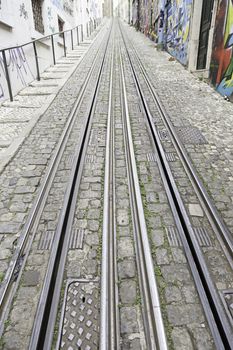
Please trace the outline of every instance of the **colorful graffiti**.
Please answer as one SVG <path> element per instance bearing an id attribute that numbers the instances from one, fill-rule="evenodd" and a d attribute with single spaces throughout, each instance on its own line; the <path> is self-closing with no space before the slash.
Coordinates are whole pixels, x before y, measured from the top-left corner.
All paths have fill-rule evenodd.
<path id="1" fill-rule="evenodd" d="M 165 44 L 166 48 L 170 54 L 178 59 L 181 63 L 185 65 L 187 64 L 189 33 L 190 25 L 190 21 L 192 6 L 192 0 L 172 0 L 168 4 L 166 8 L 166 26 L 165 30 L 166 42 Z"/>
<path id="2" fill-rule="evenodd" d="M 210 75 L 212 83 L 216 86 L 217 91 L 224 96 L 231 96 L 233 93 L 233 0 L 222 0 L 219 4 L 217 13 L 215 29 L 213 45 L 213 51 L 212 55 L 210 71 Z"/>

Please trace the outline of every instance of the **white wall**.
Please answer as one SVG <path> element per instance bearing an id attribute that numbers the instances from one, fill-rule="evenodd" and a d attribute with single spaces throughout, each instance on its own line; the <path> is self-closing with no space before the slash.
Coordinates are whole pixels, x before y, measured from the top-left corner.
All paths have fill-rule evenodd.
<path id="1" fill-rule="evenodd" d="M 86 36 L 86 24 L 98 17 L 102 17 L 102 0 L 43 0 L 42 11 L 44 30 L 43 35 L 35 30 L 31 0 L 6 0 L 0 2 L 0 49 L 14 46 L 21 45 L 34 39 L 38 39 L 45 35 L 49 35 L 58 32 L 58 15 L 64 23 L 64 30 L 72 29 L 79 24 L 84 24 L 84 36 Z M 26 86 L 32 81 L 36 79 L 36 68 L 34 52 L 32 44 L 22 47 L 5 51 L 6 53 L 9 74 L 12 84 L 13 95 Z M 40 72 L 43 72 L 45 69 L 53 64 L 51 38 L 36 43 Z M 0 102 L 9 98 L 2 55 L 0 52 Z M 54 36 L 56 58 L 61 57 L 64 53 L 63 38 L 58 35 Z M 69 31 L 65 36 L 66 46 L 69 51 L 71 48 L 71 34 Z M 74 44 L 77 44 L 77 32 L 73 31 Z M 80 38 L 81 40 L 81 30 L 79 30 Z"/>

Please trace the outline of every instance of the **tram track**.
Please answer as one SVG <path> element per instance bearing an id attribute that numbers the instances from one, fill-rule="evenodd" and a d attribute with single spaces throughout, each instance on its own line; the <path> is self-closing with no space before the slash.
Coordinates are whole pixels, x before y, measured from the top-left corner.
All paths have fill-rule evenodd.
<path id="1" fill-rule="evenodd" d="M 232 326 L 212 277 L 211 271 L 206 263 L 204 255 L 197 241 L 187 212 L 178 190 L 171 170 L 166 157 L 165 152 L 158 133 L 145 95 L 146 91 L 142 88 L 138 73 L 140 72 L 148 85 L 148 89 L 155 105 L 157 106 L 158 112 L 167 127 L 170 127 L 169 131 L 172 132 L 171 123 L 167 121 L 167 115 L 154 91 L 153 87 L 143 65 L 140 61 L 136 52 L 132 45 L 122 32 L 121 33 L 129 63 L 138 93 L 142 103 L 146 118 L 149 132 L 153 141 L 154 149 L 157 156 L 157 161 L 169 201 L 170 205 L 186 255 L 203 307 L 207 319 L 217 348 L 220 349 L 232 349 Z M 185 153 L 181 155 L 183 162 L 188 161 L 185 164 L 191 173 L 190 177 L 195 178 L 195 187 L 199 189 L 199 198 L 205 196 L 205 203 L 209 208 L 209 213 L 208 217 L 211 217 L 214 222 L 218 224 L 218 229 L 222 229 L 221 233 L 227 246 L 224 251 L 229 261 L 229 256 L 226 252 L 231 253 L 232 247 L 230 235 L 208 199 L 204 188 L 197 179 L 194 169 L 190 167 L 191 162 L 188 159 Z M 176 139 L 176 147 L 181 146 L 180 142 L 173 132 L 173 138 Z M 132 61 L 134 55 L 137 65 Z"/>
<path id="2" fill-rule="evenodd" d="M 150 349 L 167 349 L 167 343 L 159 299 L 157 282 L 155 278 L 154 269 L 149 242 L 140 189 L 139 181 L 137 173 L 137 169 L 130 123 L 124 72 L 122 56 L 120 52 L 120 64 L 122 88 L 122 105 L 123 123 L 125 146 L 126 152 L 128 180 L 130 189 L 130 197 L 135 246 L 137 266 L 141 293 L 145 334 L 147 346 Z"/>
<path id="3" fill-rule="evenodd" d="M 19 239 L 8 269 L 5 276 L 4 280 L 1 284 L 0 295 L 1 334 L 4 331 L 4 321 L 7 317 L 21 278 L 31 247 L 35 237 L 41 216 L 57 171 L 68 141 L 76 120 L 84 98 L 86 90 L 94 72 L 98 67 L 99 61 L 102 54 L 102 47 L 106 45 L 106 34 L 104 34 L 99 47 L 98 52 L 93 62 L 81 88 L 80 92 L 74 104 L 70 113 L 65 127 L 59 140 L 55 151 L 47 170 L 39 192 L 30 212 Z M 82 130 L 83 138 L 86 131 L 85 125 Z M 92 102 L 90 108 L 93 108 Z M 90 122 L 87 118 L 87 124 Z"/>
<path id="4" fill-rule="evenodd" d="M 51 347 L 53 339 L 53 331 L 55 326 L 61 290 L 66 259 L 68 251 L 72 225 L 82 172 L 82 170 L 90 133 L 92 121 L 95 109 L 96 100 L 98 95 L 100 80 L 102 73 L 112 29 L 110 29 L 104 49 L 103 57 L 98 72 L 98 76 L 91 101 L 91 103 L 88 116 L 82 130 L 80 140 L 76 148 L 73 164 L 64 199 L 62 210 L 60 214 L 50 258 L 44 283 L 35 319 L 29 349 L 48 349 Z"/>
<path id="5" fill-rule="evenodd" d="M 115 177 L 115 147 L 113 109 L 113 87 L 115 55 L 115 50 L 114 47 L 111 60 L 111 66 L 109 90 L 109 99 L 107 123 L 105 162 L 104 189 L 103 218 L 102 247 L 101 281 L 100 324 L 100 349 L 117 349 L 120 347 L 119 338 L 119 321 L 118 298 L 118 291 L 117 262 L 116 241 L 117 237 L 116 232 L 116 200 Z"/>
<path id="6" fill-rule="evenodd" d="M 136 261 L 136 272 L 133 278 L 140 295 L 140 302 L 137 306 L 141 313 L 143 331 L 134 334 L 126 333 L 129 338 L 138 337 L 142 349 L 153 349 L 165 350 L 169 349 L 168 333 L 161 304 L 159 285 L 155 272 L 156 266 L 154 260 L 141 188 L 137 154 L 135 150 L 134 129 L 129 106 L 131 102 L 127 85 L 127 73 L 134 85 L 132 98 L 136 99 L 142 108 L 141 113 L 144 117 L 151 146 L 156 157 L 156 163 L 179 235 L 186 257 L 215 345 L 217 349 L 233 349 L 232 325 L 225 310 L 210 268 L 206 262 L 205 255 L 197 241 L 190 218 L 166 156 L 166 150 L 161 140 L 151 112 L 151 103 L 157 107 L 158 112 L 168 129 L 177 151 L 201 202 L 216 232 L 222 230 L 219 234 L 221 247 L 229 246 L 223 249 L 231 268 L 231 238 L 223 222 L 206 196 L 204 187 L 199 184 L 196 174 L 186 154 L 182 154 L 182 145 L 176 136 L 172 126 L 137 53 L 122 30 L 117 20 L 105 35 L 92 66 L 70 115 L 68 122 L 59 142 L 38 197 L 33 207 L 4 283 L 0 291 L 1 301 L 0 313 L 2 320 L 6 319 L 12 301 L 21 279 L 29 254 L 33 257 L 32 245 L 46 202 L 78 113 L 94 73 L 96 78 L 88 104 L 85 108 L 88 112 L 81 129 L 79 139 L 76 145 L 67 183 L 50 251 L 44 279 L 41 283 L 41 289 L 29 345 L 29 350 L 50 350 L 56 341 L 56 350 L 69 348 L 74 342 L 77 350 L 92 348 L 86 344 L 94 338 L 91 333 L 92 323 L 96 322 L 95 330 L 98 334 L 93 342 L 93 349 L 107 350 L 120 349 L 124 344 L 121 304 L 122 298 L 119 271 L 120 260 L 118 234 L 121 227 L 118 212 L 120 205 L 117 201 L 121 193 L 118 189 L 116 176 L 117 170 L 116 149 L 119 148 L 126 165 L 125 185 L 129 200 L 126 209 L 131 221 L 129 225 L 132 235 L 134 255 L 126 257 Z M 72 233 L 77 227 L 76 216 L 80 211 L 79 204 L 81 187 L 90 189 L 82 181 L 87 153 L 93 129 L 93 121 L 100 112 L 96 110 L 97 103 L 106 103 L 107 111 L 98 127 L 104 129 L 105 158 L 103 156 L 104 170 L 101 174 L 103 183 L 98 190 L 103 198 L 103 219 L 99 219 L 102 240 L 98 247 L 102 253 L 98 256 L 94 254 L 93 243 L 90 244 L 90 250 L 100 267 L 100 272 L 78 274 L 79 260 L 75 260 L 75 272 L 68 273 L 67 263 L 71 240 L 77 240 L 78 234 L 72 237 Z M 86 320 L 81 311 L 87 306 L 91 316 L 95 307 L 99 308 L 94 321 Z M 110 78 L 107 84 L 107 97 L 99 93 L 104 77 L 104 68 Z M 117 138 L 115 109 L 119 108 L 119 116 L 118 122 L 122 131 L 122 146 Z M 100 304 L 93 305 L 92 289 L 99 290 L 96 294 L 100 294 Z M 71 309 L 69 300 L 74 291 L 76 309 Z M 87 249 L 79 247 L 77 255 L 87 255 Z M 69 312 L 75 319 L 75 323 L 67 321 Z M 65 338 L 67 329 L 72 330 L 67 342 Z M 80 240 L 92 240 L 85 233 Z M 60 323 L 58 336 L 54 330 Z M 115 97 L 119 85 L 119 100 Z M 152 102 L 148 102 L 148 90 Z M 147 88 L 142 84 L 142 76 Z M 126 302 L 127 307 L 134 305 Z M 87 295 L 83 292 L 87 286 Z M 81 263 L 85 266 L 85 258 Z"/>

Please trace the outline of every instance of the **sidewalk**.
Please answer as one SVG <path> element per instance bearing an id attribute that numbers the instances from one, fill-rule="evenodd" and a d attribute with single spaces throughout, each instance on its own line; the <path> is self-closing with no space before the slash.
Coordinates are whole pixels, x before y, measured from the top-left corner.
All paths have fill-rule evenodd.
<path id="1" fill-rule="evenodd" d="M 44 114 L 59 92 L 75 71 L 80 63 L 85 57 L 104 24 L 103 22 L 90 37 L 86 38 L 79 45 L 74 47 L 74 50 L 68 52 L 66 57 L 62 57 L 58 60 L 56 65 L 49 67 L 46 71 L 41 74 L 41 81 L 36 80 L 29 84 L 29 86 L 21 90 L 17 96 L 15 96 L 13 102 L 7 101 L 0 103 L 0 173 L 14 155 L 19 147 L 29 134 L 40 118 Z"/>

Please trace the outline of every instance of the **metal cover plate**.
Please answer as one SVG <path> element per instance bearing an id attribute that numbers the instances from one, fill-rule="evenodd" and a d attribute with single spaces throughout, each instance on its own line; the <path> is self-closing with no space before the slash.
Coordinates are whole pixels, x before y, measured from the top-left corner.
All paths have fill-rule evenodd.
<path id="1" fill-rule="evenodd" d="M 168 141 L 170 142 L 169 136 L 167 131 L 166 129 L 162 129 L 158 131 L 159 135 L 161 141 Z"/>
<path id="2" fill-rule="evenodd" d="M 223 301 L 223 303 L 227 312 L 229 318 L 233 326 L 233 289 L 227 289 L 229 290 L 224 290 L 220 292 L 220 295 Z"/>
<path id="3" fill-rule="evenodd" d="M 71 280 L 67 284 L 60 324 L 60 329 L 57 349 L 75 350 L 91 350 L 98 349 L 99 337 L 99 283 L 95 281 L 77 280 Z"/>
<path id="4" fill-rule="evenodd" d="M 179 137 L 180 135 L 181 141 L 185 144 L 195 144 L 193 145 L 207 144 L 207 141 L 198 128 L 194 127 L 180 127 L 175 129 L 177 130 Z"/>

